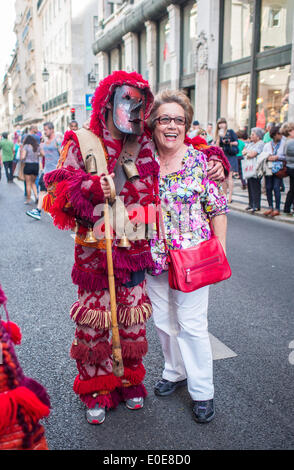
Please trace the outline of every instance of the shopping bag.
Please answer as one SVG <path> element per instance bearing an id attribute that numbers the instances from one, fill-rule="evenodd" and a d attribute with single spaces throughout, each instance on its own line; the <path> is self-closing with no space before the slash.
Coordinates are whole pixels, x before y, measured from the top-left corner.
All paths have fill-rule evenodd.
<path id="1" fill-rule="evenodd" d="M 248 179 L 256 176 L 257 160 L 256 158 L 246 159 L 246 158 L 241 161 L 242 173 L 244 179 Z"/>

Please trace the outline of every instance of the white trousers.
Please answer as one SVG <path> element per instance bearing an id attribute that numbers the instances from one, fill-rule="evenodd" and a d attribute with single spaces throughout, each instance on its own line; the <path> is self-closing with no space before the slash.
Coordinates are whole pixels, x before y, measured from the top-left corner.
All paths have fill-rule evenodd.
<path id="1" fill-rule="evenodd" d="M 165 365 L 162 377 L 167 380 L 174 382 L 187 378 L 188 391 L 192 399 L 197 401 L 208 400 L 214 397 L 213 374 L 213 363 L 211 347 L 208 332 L 208 325 L 207 318 L 209 286 L 190 293 L 185 293 L 171 289 L 168 282 L 168 273 L 166 272 L 158 276 L 147 275 L 147 291 L 153 306 L 153 318 L 162 348 L 165 361 Z"/>

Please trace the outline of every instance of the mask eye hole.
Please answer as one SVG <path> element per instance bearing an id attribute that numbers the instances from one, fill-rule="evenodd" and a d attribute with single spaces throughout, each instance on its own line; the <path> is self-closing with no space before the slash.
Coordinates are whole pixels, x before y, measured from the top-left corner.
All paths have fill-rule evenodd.
<path id="1" fill-rule="evenodd" d="M 131 99 L 130 95 L 126 95 L 124 98 L 129 101 L 130 99 L 131 101 Z"/>

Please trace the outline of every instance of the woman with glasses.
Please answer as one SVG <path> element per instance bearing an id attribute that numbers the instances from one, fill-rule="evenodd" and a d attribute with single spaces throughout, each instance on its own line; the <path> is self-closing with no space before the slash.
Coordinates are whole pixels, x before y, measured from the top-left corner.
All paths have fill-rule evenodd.
<path id="1" fill-rule="evenodd" d="M 153 132 L 153 139 L 156 148 L 155 157 L 160 167 L 159 188 L 159 195 L 161 202 L 163 223 L 168 249 L 183 249 L 195 246 L 211 237 L 211 224 L 225 251 L 226 245 L 226 219 L 227 205 L 226 198 L 217 183 L 207 179 L 207 161 L 205 155 L 189 144 L 186 134 L 191 125 L 193 110 L 189 99 L 183 92 L 166 90 L 155 97 L 155 101 L 150 117 L 149 124 Z M 179 387 L 187 384 L 189 393 L 193 401 L 193 416 L 197 422 L 206 423 L 214 418 L 214 395 L 212 355 L 207 326 L 208 294 L 209 290 L 208 286 L 187 294 L 169 288 L 167 256 L 164 240 L 156 236 L 150 243 L 155 268 L 147 276 L 147 286 L 153 309 L 154 320 L 163 351 L 165 363 L 162 379 L 155 385 L 155 393 L 162 397 L 170 395 Z"/>

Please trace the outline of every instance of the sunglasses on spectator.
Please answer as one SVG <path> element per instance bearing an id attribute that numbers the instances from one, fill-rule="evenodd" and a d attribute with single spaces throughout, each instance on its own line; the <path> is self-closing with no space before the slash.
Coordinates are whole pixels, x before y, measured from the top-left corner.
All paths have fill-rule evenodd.
<path id="1" fill-rule="evenodd" d="M 174 121 L 175 125 L 177 125 L 184 126 L 186 123 L 186 118 L 180 116 L 172 118 L 173 117 L 167 116 L 161 116 L 157 118 L 155 118 L 153 122 L 158 121 L 159 124 L 162 125 L 167 125 L 171 123 L 171 121 Z"/>

